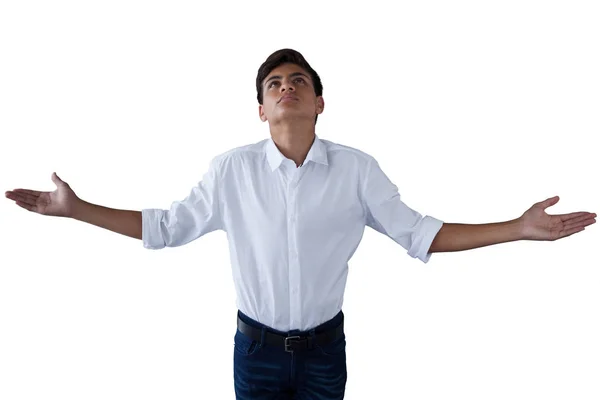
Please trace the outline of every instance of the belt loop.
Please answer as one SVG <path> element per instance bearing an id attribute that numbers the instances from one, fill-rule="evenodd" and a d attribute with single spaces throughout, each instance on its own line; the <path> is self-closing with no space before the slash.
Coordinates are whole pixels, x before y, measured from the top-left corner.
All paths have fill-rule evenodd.
<path id="1" fill-rule="evenodd" d="M 264 325 L 261 329 L 261 336 L 260 343 L 261 347 L 264 347 L 266 331 L 267 328 Z"/>
<path id="2" fill-rule="evenodd" d="M 314 348 L 316 341 L 316 337 L 315 328 L 313 328 L 309 330 L 309 337 L 310 337 L 308 345 L 310 350 L 311 350 Z"/>

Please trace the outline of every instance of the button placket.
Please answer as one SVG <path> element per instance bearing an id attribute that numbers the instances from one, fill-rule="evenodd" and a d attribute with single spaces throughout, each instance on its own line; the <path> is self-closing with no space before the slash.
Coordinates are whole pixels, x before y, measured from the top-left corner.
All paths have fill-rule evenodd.
<path id="1" fill-rule="evenodd" d="M 298 175 L 295 172 L 290 178 L 290 183 L 288 186 L 288 222 L 289 264 L 290 312 L 292 325 L 301 325 L 301 310 L 300 287 L 301 277 L 300 272 L 299 257 L 297 249 L 297 213 L 296 209 L 297 187 L 296 188 Z"/>

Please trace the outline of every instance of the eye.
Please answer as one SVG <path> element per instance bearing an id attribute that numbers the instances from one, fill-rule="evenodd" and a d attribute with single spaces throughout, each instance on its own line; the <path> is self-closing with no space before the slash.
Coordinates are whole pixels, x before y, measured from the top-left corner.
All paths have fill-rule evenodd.
<path id="1" fill-rule="evenodd" d="M 295 81 L 299 80 L 300 81 L 303 83 L 304 83 L 304 79 L 299 77 L 300 78 L 296 78 Z"/>
<path id="2" fill-rule="evenodd" d="M 278 81 L 272 81 L 268 86 L 268 88 L 270 88 L 274 85 L 273 84 L 278 83 Z"/>

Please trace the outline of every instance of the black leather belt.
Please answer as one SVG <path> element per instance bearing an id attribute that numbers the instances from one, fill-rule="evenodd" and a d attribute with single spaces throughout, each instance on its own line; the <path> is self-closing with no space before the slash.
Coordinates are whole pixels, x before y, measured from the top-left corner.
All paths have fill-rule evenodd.
<path id="1" fill-rule="evenodd" d="M 343 320 L 337 327 L 315 334 L 313 341 L 313 337 L 307 334 L 299 335 L 284 335 L 266 331 L 265 334 L 265 340 L 266 344 L 279 347 L 283 347 L 286 352 L 292 352 L 296 350 L 305 350 L 314 348 L 314 344 L 325 345 L 334 341 L 343 335 Z M 247 324 L 238 317 L 237 322 L 238 330 L 250 338 L 259 342 L 261 341 L 261 329 Z"/>

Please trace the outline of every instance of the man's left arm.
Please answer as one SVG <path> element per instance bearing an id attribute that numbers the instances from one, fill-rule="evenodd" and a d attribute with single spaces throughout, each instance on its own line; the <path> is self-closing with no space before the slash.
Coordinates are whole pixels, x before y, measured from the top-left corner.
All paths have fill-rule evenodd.
<path id="1" fill-rule="evenodd" d="M 431 244 L 429 252 L 447 252 L 467 250 L 496 244 L 520 240 L 545 240 L 552 241 L 563 238 L 584 230 L 586 226 L 596 223 L 596 214 L 587 212 L 577 212 L 559 215 L 548 215 L 544 210 L 557 203 L 560 197 L 556 196 L 543 201 L 536 203 L 519 218 L 504 222 L 481 224 L 444 223 Z"/>

